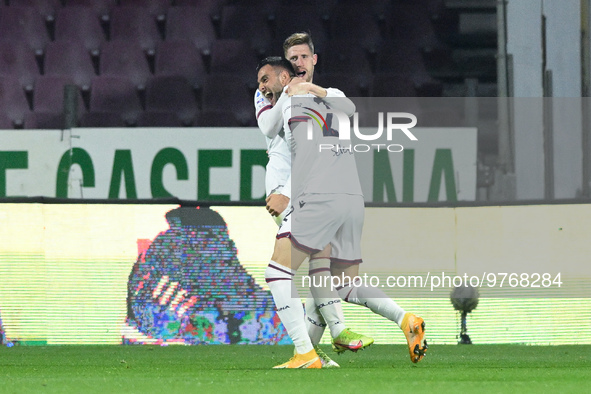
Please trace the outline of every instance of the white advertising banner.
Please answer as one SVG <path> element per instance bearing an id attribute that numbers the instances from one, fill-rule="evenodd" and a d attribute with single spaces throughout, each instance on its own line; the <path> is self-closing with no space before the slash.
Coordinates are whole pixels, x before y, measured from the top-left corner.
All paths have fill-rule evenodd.
<path id="1" fill-rule="evenodd" d="M 265 140 L 257 128 L 122 128 L 96 129 L 83 128 L 68 130 L 0 130 L 0 197 L 45 197 L 99 199 L 154 199 L 176 197 L 185 200 L 214 201 L 249 201 L 262 200 L 265 194 L 264 179 L 267 160 Z M 366 202 L 379 202 L 474 201 L 476 192 L 476 129 L 464 128 L 414 128 L 413 132 L 419 140 L 410 142 L 403 134 L 390 142 L 404 147 L 401 151 L 368 145 L 369 151 L 365 152 L 366 147 L 358 144 L 356 158 Z"/>

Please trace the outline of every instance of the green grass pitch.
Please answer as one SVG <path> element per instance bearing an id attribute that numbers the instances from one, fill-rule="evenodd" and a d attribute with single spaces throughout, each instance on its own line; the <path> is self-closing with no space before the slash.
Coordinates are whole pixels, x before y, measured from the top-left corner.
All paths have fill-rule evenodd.
<path id="1" fill-rule="evenodd" d="M 292 355 L 293 346 L 221 346 L 167 347 L 139 346 L 92 346 L 0 347 L 0 393 L 205 393 L 209 392 L 224 393 L 247 392 L 270 393 L 300 393 L 304 392 L 343 393 L 403 392 L 407 393 L 426 392 L 434 393 L 529 392 L 543 393 L 588 392 L 591 381 L 591 346 L 460 345 L 432 345 L 427 357 L 417 365 L 410 363 L 406 347 L 398 345 L 375 345 L 356 354 L 350 353 L 338 356 L 327 347 L 322 347 L 341 364 L 341 369 L 311 370 L 270 370 L 272 366 L 285 361 Z"/>

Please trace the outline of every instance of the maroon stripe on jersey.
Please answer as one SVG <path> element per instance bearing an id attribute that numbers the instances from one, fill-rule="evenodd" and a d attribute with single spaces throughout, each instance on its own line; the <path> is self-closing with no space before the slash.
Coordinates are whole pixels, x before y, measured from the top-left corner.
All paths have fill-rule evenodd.
<path id="1" fill-rule="evenodd" d="M 266 283 L 270 283 L 276 281 L 283 280 L 287 280 L 291 281 L 293 279 L 291 278 L 267 278 L 265 279 Z"/>
<path id="2" fill-rule="evenodd" d="M 337 262 L 335 263 L 352 264 L 359 264 L 363 262 L 362 259 L 349 260 L 336 258 L 330 257 L 331 263 Z"/>
<path id="3" fill-rule="evenodd" d="M 298 242 L 297 241 L 290 232 L 285 232 L 287 233 L 281 233 L 276 235 L 276 239 L 289 238 L 291 239 L 293 246 L 309 254 L 314 254 L 319 252 L 322 250 L 308 247 Z"/>
<path id="4" fill-rule="evenodd" d="M 289 232 L 285 232 L 287 233 L 281 233 L 276 235 L 276 239 L 287 238 L 285 237 L 290 238 L 291 238 L 291 233 Z"/>
<path id="5" fill-rule="evenodd" d="M 270 109 L 273 107 L 270 105 L 268 105 L 262 108 L 261 109 L 257 114 L 256 118 L 258 119 L 261 114 L 265 111 Z"/>
<path id="6" fill-rule="evenodd" d="M 309 275 L 313 275 L 318 273 L 321 272 L 330 272 L 330 268 L 319 268 L 317 269 L 309 270 Z"/>
<path id="7" fill-rule="evenodd" d="M 292 234 L 290 237 L 293 245 L 297 248 L 309 254 L 313 254 L 317 253 L 321 251 L 321 249 L 317 249 L 309 247 L 298 242 Z"/>
<path id="8" fill-rule="evenodd" d="M 294 276 L 294 273 L 291 272 L 286 270 L 287 269 L 283 269 L 271 264 L 269 264 L 269 267 L 282 272 L 288 274 L 292 276 Z"/>
<path id="9" fill-rule="evenodd" d="M 290 118 L 288 121 L 288 125 L 291 128 L 292 123 L 306 122 L 311 118 L 307 116 L 297 116 Z"/>

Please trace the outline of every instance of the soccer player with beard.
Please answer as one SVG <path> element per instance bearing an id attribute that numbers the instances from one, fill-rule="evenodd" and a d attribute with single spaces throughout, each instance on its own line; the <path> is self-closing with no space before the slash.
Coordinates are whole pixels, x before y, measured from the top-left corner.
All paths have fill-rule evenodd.
<path id="1" fill-rule="evenodd" d="M 424 340 L 425 324 L 422 318 L 410 313 L 405 312 L 398 304 L 384 294 L 380 289 L 361 285 L 359 275 L 359 268 L 360 258 L 351 260 L 334 254 L 337 249 L 333 247 L 331 258 L 330 270 L 332 275 L 351 279 L 348 284 L 338 289 L 339 294 L 344 301 L 367 307 L 375 313 L 395 322 L 401 329 L 406 337 L 411 361 L 416 364 L 423 358 L 428 345 Z M 309 33 L 296 33 L 285 39 L 283 47 L 285 56 L 293 66 L 297 77 L 289 85 L 287 89 L 289 96 L 304 95 L 322 98 L 328 96 L 329 90 L 313 84 L 314 68 L 317 62 L 317 56 L 314 52 L 314 46 Z M 319 320 L 313 308 L 306 307 L 306 311 L 308 318 L 308 331 L 313 343 L 318 343 L 324 331 L 323 325 L 313 324 Z M 363 214 L 356 225 L 360 228 L 353 230 L 360 239 L 363 223 Z M 285 131 L 290 133 L 286 119 L 285 124 Z M 350 190 L 355 190 L 356 186 L 352 185 Z M 348 174 L 356 178 L 357 174 Z M 354 240 L 355 244 L 360 240 Z M 292 170 L 293 175 L 297 172 Z M 306 160 L 302 160 L 305 165 Z"/>
<path id="2" fill-rule="evenodd" d="M 269 160 L 267 165 L 266 186 L 268 209 L 271 214 L 279 219 L 278 224 L 290 209 L 291 167 L 291 154 L 283 137 L 281 107 L 287 99 L 287 94 L 283 94 L 284 89 L 294 76 L 292 65 L 285 59 L 280 57 L 270 57 L 263 60 L 257 68 L 257 77 L 259 88 L 255 95 L 255 105 L 258 124 L 267 141 Z M 296 347 L 296 353 L 307 353 L 310 357 L 306 361 L 292 360 L 277 367 L 284 368 L 302 368 L 317 367 L 316 356 L 320 359 L 323 368 L 340 367 L 319 348 L 310 349 L 310 341 L 306 334 L 303 318 L 299 322 L 296 314 L 291 313 L 298 310 L 297 306 L 283 306 L 282 302 L 286 300 L 297 305 L 291 295 L 291 278 L 280 278 L 290 271 L 270 264 L 272 271 L 267 279 L 271 289 L 283 286 L 272 282 L 290 280 L 287 292 L 273 293 L 278 305 L 278 311 L 288 331 L 294 334 L 294 329 L 289 329 L 295 324 L 301 327 L 292 338 Z M 335 343 L 343 350 L 356 350 L 370 345 L 374 340 L 352 332 L 344 328 L 344 320 L 338 292 L 322 287 L 314 287 L 310 290 L 318 298 Z M 311 271 L 318 275 L 327 276 L 329 272 L 329 249 L 323 253 L 316 253 L 310 260 Z M 326 327 L 325 319 L 319 311 L 317 324 Z M 335 91 L 335 95 L 345 97 L 340 91 Z M 345 109 L 354 113 L 354 106 Z M 308 300 L 308 304 L 315 308 L 315 303 Z M 287 239 L 276 243 L 290 242 Z"/>
<path id="3" fill-rule="evenodd" d="M 259 88 L 255 93 L 254 100 L 257 123 L 266 140 L 269 159 L 266 169 L 265 185 L 267 199 L 273 198 L 275 210 L 269 211 L 279 226 L 288 210 L 291 191 L 290 175 L 291 171 L 291 154 L 283 137 L 282 122 L 282 117 L 279 111 L 283 103 L 287 99 L 287 95 L 282 93 L 284 88 L 294 76 L 293 68 L 286 59 L 279 57 L 267 57 L 257 65 L 257 80 Z"/>

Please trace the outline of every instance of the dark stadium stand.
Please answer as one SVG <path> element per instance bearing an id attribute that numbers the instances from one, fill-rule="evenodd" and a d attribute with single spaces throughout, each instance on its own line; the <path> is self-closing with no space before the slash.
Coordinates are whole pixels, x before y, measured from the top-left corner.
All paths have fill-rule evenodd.
<path id="1" fill-rule="evenodd" d="M 101 128 L 120 127 L 124 127 L 128 126 L 119 113 L 115 112 L 107 112 L 94 111 L 85 113 L 81 118 L 80 123 L 80 127 L 97 127 Z"/>
<path id="2" fill-rule="evenodd" d="M 160 111 L 153 111 L 148 109 L 144 111 L 139 115 L 137 125 L 139 127 L 180 127 L 185 126 L 179 117 L 178 117 L 176 112 Z"/>
<path id="3" fill-rule="evenodd" d="M 376 59 L 377 61 L 376 71 L 381 72 L 389 72 L 406 73 L 410 74 L 419 72 L 426 73 L 424 65 L 422 62 L 420 49 L 414 45 L 409 45 L 409 41 L 402 39 L 391 39 L 381 47 Z"/>
<path id="4" fill-rule="evenodd" d="M 10 129 L 14 128 L 14 126 L 13 122 L 4 112 L 0 112 L 0 128 L 5 129 Z"/>
<path id="5" fill-rule="evenodd" d="M 194 125 L 200 127 L 241 127 L 242 125 L 241 121 L 238 119 L 233 111 L 215 110 L 203 110 Z"/>
<path id="6" fill-rule="evenodd" d="M 391 11 L 386 16 L 386 24 L 388 27 L 390 38 L 406 40 L 407 44 L 416 45 L 427 45 L 437 40 L 435 31 L 430 19 L 431 12 L 429 9 L 430 4 L 424 1 L 418 2 L 398 2 L 394 4 Z"/>
<path id="7" fill-rule="evenodd" d="M 170 40 L 179 40 L 186 39 L 191 41 L 200 50 L 209 50 L 212 43 L 216 38 L 216 34 L 212 23 L 210 15 L 195 7 L 185 6 L 180 6 L 176 7 L 169 7 L 166 19 L 166 30 L 165 39 Z"/>
<path id="8" fill-rule="evenodd" d="M 15 128 L 23 128 L 25 114 L 31 111 L 23 88 L 16 78 L 8 77 L 0 77 L 0 112 L 6 115 L 12 122 L 15 126 Z"/>
<path id="9" fill-rule="evenodd" d="M 237 3 L 233 0 L 172 0 L 172 5 L 177 6 L 186 6 L 195 7 L 205 14 L 210 15 L 221 11 L 221 8 L 228 3 Z M 259 6 L 260 2 L 255 2 L 251 4 Z M 238 3 L 242 3 L 239 0 Z"/>
<path id="10" fill-rule="evenodd" d="M 14 7 L 11 6 L 0 9 L 0 37 L 5 40 L 23 40 L 30 48 L 41 52 L 50 40 L 49 34 L 45 25 L 45 20 L 35 7 Z"/>
<path id="11" fill-rule="evenodd" d="M 354 40 L 363 48 L 367 50 L 376 51 L 381 45 L 386 34 L 385 21 L 385 14 L 381 11 L 368 11 L 367 6 L 361 3 L 355 4 L 345 4 L 339 7 L 339 11 L 330 16 L 329 21 L 330 37 L 331 39 L 330 48 L 333 44 L 333 40 L 337 39 L 342 41 L 349 40 Z"/>
<path id="12" fill-rule="evenodd" d="M 149 80 L 146 90 L 146 102 L 145 106 L 147 111 L 162 111 L 176 114 L 183 126 L 192 126 L 198 111 L 195 93 L 192 85 L 182 76 L 155 76 Z"/>
<path id="13" fill-rule="evenodd" d="M 169 7 L 171 6 L 172 0 L 119 0 L 119 6 L 128 6 L 141 7 L 147 10 L 149 14 L 158 19 L 164 17 Z"/>
<path id="14" fill-rule="evenodd" d="M 35 108 L 35 112 L 58 113 L 63 112 L 64 102 L 64 86 L 70 84 L 75 84 L 75 79 L 70 76 L 59 76 L 46 75 L 42 76 L 38 76 L 35 80 L 33 98 L 33 108 Z M 79 116 L 86 111 L 80 90 L 78 90 L 78 105 L 76 109 Z"/>
<path id="15" fill-rule="evenodd" d="M 220 19 L 221 38 L 226 39 L 241 39 L 249 41 L 249 47 L 253 49 L 257 54 L 268 54 L 271 48 L 271 44 L 273 39 L 271 27 L 272 18 L 271 16 L 279 5 L 279 2 L 274 1 L 265 3 L 264 7 L 255 7 L 232 5 L 224 6 L 221 12 Z"/>
<path id="16" fill-rule="evenodd" d="M 105 76 L 121 76 L 126 77 L 135 85 L 141 88 L 144 88 L 148 80 L 152 75 L 149 66 L 145 51 L 143 50 L 139 41 L 131 40 L 118 40 L 103 43 L 100 50 L 100 61 L 99 74 Z"/>
<path id="17" fill-rule="evenodd" d="M 44 112 L 40 110 L 39 111 L 31 112 L 26 114 L 24 120 L 24 128 L 29 129 L 63 129 L 65 126 L 65 116 L 63 111 L 57 112 Z"/>
<path id="18" fill-rule="evenodd" d="M 184 78 L 196 89 L 200 89 L 204 82 L 207 74 L 201 53 L 190 41 L 186 40 L 171 41 L 167 40 L 159 43 L 155 55 L 155 75 L 172 76 L 180 76 Z"/>
<path id="19" fill-rule="evenodd" d="M 156 20 L 150 13 L 148 8 L 128 6 L 120 6 L 113 8 L 110 14 L 110 39 L 116 41 L 137 41 L 143 50 L 154 50 L 162 38 L 158 31 Z"/>
<path id="20" fill-rule="evenodd" d="M 116 0 L 61 0 L 64 6 L 83 6 L 90 7 L 94 11 L 97 16 L 101 17 L 109 14 L 110 10 L 117 5 L 118 1 Z"/>
<path id="21" fill-rule="evenodd" d="M 372 73 L 372 68 L 370 62 L 370 55 L 361 42 L 354 39 L 343 39 L 339 38 L 331 40 L 330 44 L 325 50 L 319 60 L 322 64 L 321 65 L 323 73 L 349 73 L 355 75 L 368 75 Z"/>
<path id="22" fill-rule="evenodd" d="M 105 33 L 101 25 L 101 19 L 91 7 L 81 6 L 70 6 L 59 9 L 56 14 L 55 19 L 54 36 L 56 41 L 67 40 L 80 41 L 88 51 L 98 51 L 99 47 L 106 39 Z"/>
<path id="23" fill-rule="evenodd" d="M 345 72 L 327 72 L 317 75 L 314 80 L 321 86 L 332 86 L 337 87 L 349 97 L 365 97 L 369 96 L 372 90 L 373 80 L 373 74 L 360 74 L 350 73 L 343 71 Z"/>
<path id="24" fill-rule="evenodd" d="M 138 117 L 142 110 L 137 87 L 129 78 L 122 76 L 110 76 L 104 75 L 94 77 L 91 86 L 91 90 L 89 111 L 94 113 L 99 112 L 107 112 L 119 114 L 125 124 L 131 126 L 137 123 Z"/>
<path id="25" fill-rule="evenodd" d="M 0 39 L 0 76 L 4 77 L 15 78 L 21 86 L 33 85 L 35 77 L 39 75 L 39 71 L 34 52 L 21 41 Z"/>
<path id="26" fill-rule="evenodd" d="M 202 110 L 227 111 L 232 111 L 243 126 L 256 126 L 256 122 L 254 118 L 254 104 L 253 99 L 254 93 L 249 90 L 242 77 L 232 74 L 210 74 L 204 85 L 202 96 L 208 98 L 202 100 Z"/>
<path id="27" fill-rule="evenodd" d="M 63 84 L 72 82 L 80 88 L 79 119 L 82 126 L 221 126 L 256 125 L 252 105 L 256 63 L 264 56 L 281 55 L 283 38 L 296 31 L 312 31 L 319 57 L 315 82 L 340 88 L 350 96 L 398 97 L 423 96 L 428 97 L 466 94 L 466 78 L 475 78 L 482 87 L 475 91 L 494 95 L 496 76 L 494 53 L 496 41 L 494 4 L 489 0 L 473 1 L 469 4 L 448 0 L 332 0 L 320 2 L 303 0 L 296 4 L 286 1 L 222 0 L 0 0 L 0 78 L 2 82 L 2 127 L 44 127 L 62 122 L 59 113 L 63 95 Z M 477 15 L 477 22 L 465 15 Z"/>
<path id="28" fill-rule="evenodd" d="M 91 81 L 95 74 L 95 72 L 92 61 L 91 54 L 80 41 L 62 40 L 48 43 L 45 50 L 44 67 L 44 75 L 55 76 L 69 77 L 73 79 L 75 84 L 84 89 L 89 88 Z"/>
<path id="29" fill-rule="evenodd" d="M 59 0 L 10 0 L 9 3 L 11 7 L 33 7 L 41 14 L 44 19 L 49 21 L 53 20 L 58 9 L 62 8 L 62 2 Z"/>
<path id="30" fill-rule="evenodd" d="M 415 86 L 408 74 L 391 72 L 377 72 L 374 77 L 374 84 L 372 94 L 375 97 L 387 97 L 391 96 L 398 97 L 416 97 L 417 94 Z"/>
<path id="31" fill-rule="evenodd" d="M 232 73 L 242 78 L 244 83 L 251 84 L 256 82 L 256 77 L 252 78 L 258 62 L 257 57 L 246 41 L 235 39 L 219 39 L 212 42 L 211 50 L 210 73 L 214 74 L 223 73 Z M 252 72 L 245 72 L 252 69 Z"/>

